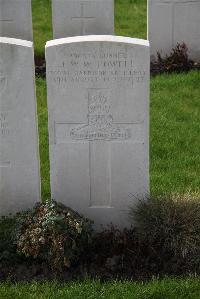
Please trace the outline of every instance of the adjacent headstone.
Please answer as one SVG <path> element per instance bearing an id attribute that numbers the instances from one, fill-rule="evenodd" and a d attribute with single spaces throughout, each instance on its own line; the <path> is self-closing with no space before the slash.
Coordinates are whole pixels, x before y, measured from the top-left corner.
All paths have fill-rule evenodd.
<path id="1" fill-rule="evenodd" d="M 190 58 L 200 61 L 200 0 L 149 0 L 148 17 L 149 28 L 148 39 L 150 40 L 151 48 L 151 58 L 154 59 L 157 57 L 157 50 L 164 56 L 170 53 L 173 47 L 174 47 L 179 43 L 185 43 L 189 49 L 189 54 Z"/>
<path id="2" fill-rule="evenodd" d="M 51 184 L 52 198 L 69 206 L 94 220 L 97 226 L 112 223 L 121 227 L 128 225 L 128 208 L 136 202 L 136 198 L 146 195 L 149 189 L 149 167 L 148 163 L 149 151 L 148 131 L 149 113 L 149 45 L 147 41 L 122 37 L 106 36 L 87 36 L 62 39 L 48 42 L 46 46 L 47 74 L 50 149 L 51 175 Z"/>
<path id="3" fill-rule="evenodd" d="M 32 17 L 31 0 L 0 0 L 0 36 L 15 38 L 19 39 L 30 40 L 30 42 L 33 38 L 32 27 Z"/>
<path id="4" fill-rule="evenodd" d="M 36 109 L 36 103 L 34 79 L 33 50 L 33 46 L 31 42 L 9 38 L 0 37 L 0 215 L 5 215 L 29 208 L 40 199 L 40 184 L 39 165 L 38 142 L 37 128 Z"/>
<path id="5" fill-rule="evenodd" d="M 114 0 L 52 0 L 53 22 L 53 33 L 55 39 L 60 38 L 75 36 L 89 35 L 94 34 L 99 35 L 110 34 L 114 34 Z"/>

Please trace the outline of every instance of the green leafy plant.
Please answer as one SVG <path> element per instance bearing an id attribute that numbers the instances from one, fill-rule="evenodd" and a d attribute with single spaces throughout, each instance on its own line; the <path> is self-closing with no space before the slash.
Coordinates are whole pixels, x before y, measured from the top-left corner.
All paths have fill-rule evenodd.
<path id="1" fill-rule="evenodd" d="M 91 221 L 83 217 L 69 208 L 64 206 L 65 205 L 54 202 L 39 203 L 31 210 L 20 214 L 18 217 L 18 226 L 16 230 L 16 242 L 18 253 L 19 253 L 28 257 L 32 257 L 36 259 L 41 259 L 47 262 L 52 268 L 61 270 L 64 267 L 69 268 L 73 262 L 79 259 L 80 256 L 88 245 L 90 241 L 92 232 L 92 225 Z"/>
<path id="2" fill-rule="evenodd" d="M 137 231 L 141 234 L 148 244 L 152 244 L 154 248 L 161 256 L 167 253 L 170 253 L 172 257 L 186 259 L 196 263 L 196 261 L 199 266 L 200 258 L 200 197 L 197 195 L 191 195 L 188 194 L 184 195 L 174 195 L 162 197 L 144 199 L 140 201 L 137 207 L 131 209 L 131 215 L 132 219 L 136 220 Z"/>

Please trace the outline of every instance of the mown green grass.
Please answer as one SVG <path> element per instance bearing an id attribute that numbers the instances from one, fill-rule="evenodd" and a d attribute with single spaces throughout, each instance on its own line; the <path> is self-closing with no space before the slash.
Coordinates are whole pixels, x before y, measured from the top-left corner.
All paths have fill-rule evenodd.
<path id="1" fill-rule="evenodd" d="M 37 90 L 37 94 L 38 122 L 39 135 L 40 157 L 40 165 L 41 173 L 42 199 L 49 199 L 51 198 L 50 191 L 50 178 L 49 171 L 50 173 L 49 154 L 48 132 L 48 119 L 47 104 L 46 85 L 46 81 L 42 79 L 38 78 L 36 81 Z"/>
<path id="2" fill-rule="evenodd" d="M 146 39 L 147 37 L 147 1 L 145 0 L 115 0 L 115 34 L 118 35 L 127 36 Z"/>
<path id="3" fill-rule="evenodd" d="M 116 299 L 187 299 L 199 299 L 200 289 L 200 279 L 194 278 L 190 278 L 186 279 L 177 279 L 153 280 L 147 284 L 128 282 L 116 282 L 118 281 L 103 284 L 98 281 L 94 282 L 72 283 L 61 284 L 55 283 L 45 283 L 15 284 L 0 284 L 0 298 L 3 299 L 47 299 L 69 299 L 73 298 L 78 299 L 95 299 L 99 298 Z"/>
<path id="4" fill-rule="evenodd" d="M 32 8 L 33 26 L 34 40 L 35 54 L 38 56 L 44 56 L 44 53 L 45 45 L 47 41 L 52 39 L 53 38 L 52 29 L 52 19 L 51 4 L 51 0 L 32 0 Z"/>
<path id="5" fill-rule="evenodd" d="M 147 17 L 146 10 L 146 0 L 115 0 L 115 35 L 121 35 L 140 38 L 146 38 L 146 23 Z M 35 54 L 38 56 L 44 56 L 44 49 L 46 41 L 51 40 L 53 36 L 52 31 L 52 21 L 51 0 L 32 0 L 33 16 L 34 43 L 35 47 Z"/>
<path id="6" fill-rule="evenodd" d="M 150 157 L 151 165 L 151 192 L 159 194 L 173 192 L 179 193 L 200 191 L 200 102 L 199 98 L 200 94 L 200 72 L 193 72 L 186 74 L 162 75 L 151 80 L 151 130 L 150 139 L 151 153 Z"/>
<path id="7" fill-rule="evenodd" d="M 187 74 L 162 75 L 151 79 L 151 98 L 150 121 L 151 125 L 150 136 L 150 160 L 151 194 L 173 193 L 200 192 L 200 103 L 199 97 L 200 93 L 200 72 L 194 71 Z M 39 118 L 40 146 L 42 183 L 42 198 L 50 198 L 49 183 L 49 168 L 48 145 L 47 117 L 46 98 L 46 82 L 41 79 L 37 79 L 38 114 Z"/>

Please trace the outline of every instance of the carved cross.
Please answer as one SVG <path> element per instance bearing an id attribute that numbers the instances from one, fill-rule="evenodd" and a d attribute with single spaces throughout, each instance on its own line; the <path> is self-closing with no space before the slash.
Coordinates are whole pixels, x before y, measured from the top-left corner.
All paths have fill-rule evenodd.
<path id="1" fill-rule="evenodd" d="M 103 207 L 112 208 L 111 180 L 111 147 L 113 143 L 126 142 L 133 142 L 133 136 L 135 131 L 135 127 L 139 123 L 118 123 L 114 122 L 109 101 L 109 91 L 102 89 L 89 89 L 88 108 L 88 124 L 76 124 L 77 126 L 71 129 L 70 136 L 73 141 L 89 141 L 89 165 L 90 187 L 90 207 Z"/>
<path id="2" fill-rule="evenodd" d="M 190 4 L 198 2 L 198 0 L 190 0 L 186 1 L 182 0 L 184 1 L 177 0 L 173 2 L 172 2 L 168 0 L 164 0 L 164 1 L 159 3 L 159 5 L 170 5 L 171 13 L 172 13 L 172 17 L 171 21 L 172 27 L 171 44 L 171 48 L 173 48 L 176 43 L 176 40 L 174 34 L 175 36 L 175 29 L 174 31 L 175 23 L 175 10 L 177 5 L 184 4 Z"/>
<path id="3" fill-rule="evenodd" d="M 78 17 L 73 17 L 70 19 L 80 20 L 81 22 L 81 33 L 82 35 L 86 35 L 87 34 L 85 26 L 85 21 L 93 20 L 96 18 L 94 17 L 86 16 L 85 13 L 85 4 L 87 3 L 81 3 L 81 15 Z"/>

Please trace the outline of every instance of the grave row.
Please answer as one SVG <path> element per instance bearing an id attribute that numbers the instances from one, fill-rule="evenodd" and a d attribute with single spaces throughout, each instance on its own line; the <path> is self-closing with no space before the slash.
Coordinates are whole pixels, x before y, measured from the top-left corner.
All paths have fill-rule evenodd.
<path id="1" fill-rule="evenodd" d="M 179 43 L 185 42 L 189 49 L 189 54 L 192 59 L 196 60 L 200 60 L 200 0 L 148 0 L 148 38 L 151 44 L 151 60 L 155 59 L 159 50 L 163 56 L 171 52 L 169 51 Z M 52 0 L 53 35 L 54 39 L 72 36 L 93 35 L 110 35 L 114 34 L 114 0 Z M 16 38 L 32 41 L 33 36 L 32 29 L 31 0 L 0 0 L 0 36 Z"/>
<path id="2" fill-rule="evenodd" d="M 94 220 L 96 226 L 112 223 L 122 228 L 128 226 L 128 211 L 130 206 L 137 202 L 138 198 L 145 197 L 149 192 L 149 76 L 150 54 L 148 41 L 124 37 L 113 36 L 113 0 L 80 0 L 53 0 L 54 36 L 63 38 L 50 41 L 46 43 L 47 89 L 51 192 L 52 198 L 70 207 Z M 34 68 L 34 58 L 33 43 L 24 39 L 32 40 L 31 17 L 31 0 L 0 0 L 0 34 L 7 34 L 7 37 L 0 37 L 0 216 L 29 208 L 40 199 L 40 175 Z M 158 0 L 149 2 L 149 15 L 154 14 L 153 6 L 162 14 L 162 8 L 166 9 L 170 3 L 170 11 L 173 17 L 183 3 L 189 5 L 188 12 L 192 11 L 198 1 L 172 1 L 162 1 L 162 6 Z M 172 34 L 176 27 L 172 21 Z M 69 35 L 82 35 L 84 36 L 65 37 Z"/>
<path id="3" fill-rule="evenodd" d="M 88 35 L 114 34 L 114 0 L 52 0 L 53 33 L 54 39 L 71 36 Z M 0 0 L 0 36 L 16 38 L 32 41 L 33 37 L 32 26 L 32 17 L 31 0 Z"/>
<path id="4" fill-rule="evenodd" d="M 49 139 L 51 190 L 52 198 L 72 208 L 93 220 L 97 226 L 112 223 L 121 227 L 128 226 L 128 209 L 135 202 L 137 197 L 145 196 L 149 190 L 149 119 L 149 45 L 148 41 L 122 37 L 96 35 L 59 39 L 47 42 L 46 49 L 48 111 L 49 117 Z M 29 208 L 36 202 L 40 200 L 40 179 L 36 103 L 34 75 L 33 50 L 32 42 L 9 38 L 0 37 L 0 214 L 5 215 Z"/>

